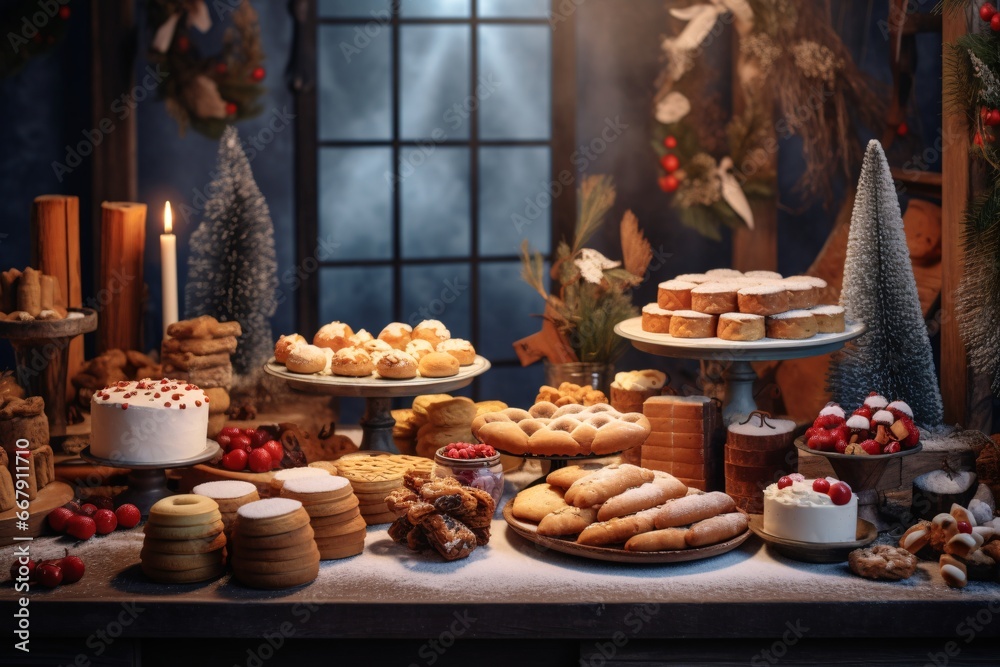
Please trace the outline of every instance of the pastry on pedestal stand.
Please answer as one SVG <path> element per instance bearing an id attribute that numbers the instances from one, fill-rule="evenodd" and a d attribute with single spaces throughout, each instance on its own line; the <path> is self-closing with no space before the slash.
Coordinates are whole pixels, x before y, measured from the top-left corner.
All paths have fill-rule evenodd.
<path id="1" fill-rule="evenodd" d="M 345 397 L 360 397 L 366 399 L 366 408 L 361 423 L 363 434 L 359 449 L 381 451 L 398 454 L 392 434 L 395 423 L 390 411 L 392 398 L 413 396 L 432 393 L 446 393 L 466 387 L 478 376 L 490 369 L 490 362 L 478 354 L 473 364 L 461 366 L 457 375 L 441 378 L 418 377 L 411 379 L 399 380 L 387 379 L 374 376 L 356 377 L 309 375 L 291 372 L 272 358 L 263 368 L 266 373 L 285 380 L 291 389 L 305 393 Z"/>
<path id="2" fill-rule="evenodd" d="M 98 318 L 95 310 L 87 308 L 70 309 L 67 318 L 51 320 L 13 321 L 0 321 L 0 338 L 10 340 L 14 350 L 18 381 L 24 388 L 29 396 L 43 396 L 45 403 L 45 412 L 48 418 L 51 435 L 65 435 L 67 426 L 66 393 L 66 367 L 68 362 L 70 341 L 77 336 L 96 330 Z"/>
<path id="3" fill-rule="evenodd" d="M 166 469 L 189 467 L 212 459 L 220 454 L 221 449 L 215 441 L 206 438 L 206 448 L 202 453 L 182 460 L 154 463 L 106 459 L 92 455 L 89 446 L 84 448 L 80 454 L 81 458 L 96 464 L 116 468 L 125 468 L 130 470 L 128 477 L 128 489 L 116 497 L 116 503 L 132 503 L 139 509 L 143 516 L 147 516 L 150 508 L 159 500 L 174 494 L 167 486 Z"/>
<path id="4" fill-rule="evenodd" d="M 731 341 L 719 338 L 678 338 L 668 334 L 647 332 L 642 329 L 642 318 L 638 317 L 622 321 L 615 328 L 615 333 L 631 341 L 635 348 L 651 354 L 675 358 L 729 361 L 730 366 L 726 373 L 726 396 L 723 408 L 723 421 L 727 425 L 737 420 L 742 421 L 757 409 L 753 391 L 753 383 L 758 378 L 750 362 L 786 360 L 822 355 L 841 349 L 845 343 L 863 334 L 866 328 L 863 323 L 847 322 L 843 333 L 815 334 L 810 338 L 797 340 L 764 338 L 756 341 Z"/>
<path id="5" fill-rule="evenodd" d="M 858 517 L 879 526 L 878 513 L 878 483 L 888 468 L 894 461 L 920 452 L 923 448 L 923 443 L 918 443 L 915 447 L 890 454 L 871 455 L 841 454 L 836 452 L 824 451 L 809 448 L 803 436 L 795 440 L 795 446 L 801 451 L 827 458 L 837 478 L 847 483 L 858 497 Z"/>

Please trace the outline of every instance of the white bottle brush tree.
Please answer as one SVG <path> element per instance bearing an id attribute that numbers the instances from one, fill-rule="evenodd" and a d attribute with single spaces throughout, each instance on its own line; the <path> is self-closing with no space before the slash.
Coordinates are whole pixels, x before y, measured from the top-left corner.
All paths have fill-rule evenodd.
<path id="1" fill-rule="evenodd" d="M 187 281 L 185 289 L 185 318 L 210 315 L 221 321 L 239 321 L 243 332 L 232 360 L 235 373 L 243 375 L 255 373 L 270 356 L 274 342 L 269 319 L 276 311 L 277 267 L 273 225 L 266 202 L 255 181 L 235 127 L 229 126 L 220 140 L 217 174 L 209 189 L 213 195 L 206 203 L 203 219 L 191 238 Z"/>
<path id="2" fill-rule="evenodd" d="M 872 390 L 891 400 L 903 400 L 911 406 L 916 422 L 927 427 L 943 421 L 943 408 L 929 340 L 910 260 L 897 195 L 881 145 L 873 140 L 868 144 L 857 189 L 848 241 L 841 302 L 848 320 L 864 322 L 868 330 L 834 357 L 828 378 L 828 387 L 834 400 L 846 407 L 856 408 Z"/>

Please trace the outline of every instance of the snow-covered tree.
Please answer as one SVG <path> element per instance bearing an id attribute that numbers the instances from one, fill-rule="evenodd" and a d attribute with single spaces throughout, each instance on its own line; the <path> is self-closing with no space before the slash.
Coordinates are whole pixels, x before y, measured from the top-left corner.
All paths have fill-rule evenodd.
<path id="1" fill-rule="evenodd" d="M 868 330 L 834 357 L 828 379 L 828 387 L 835 401 L 845 406 L 859 406 L 870 391 L 876 391 L 891 400 L 903 400 L 911 406 L 916 422 L 927 426 L 940 424 L 943 419 L 943 409 L 926 326 L 923 316 L 908 250 L 897 196 L 882 146 L 874 140 L 868 144 L 857 189 L 848 241 L 841 302 L 848 320 L 865 322 Z"/>
<path id="2" fill-rule="evenodd" d="M 276 310 L 277 267 L 273 227 L 267 204 L 255 181 L 236 129 L 230 125 L 220 140 L 217 173 L 209 189 L 212 195 L 206 204 L 203 219 L 191 238 L 187 283 L 185 289 L 185 318 L 209 314 L 222 321 L 240 321 L 243 333 L 233 360 L 234 370 L 240 374 L 249 374 L 259 369 L 272 353 L 273 338 L 269 319 Z"/>

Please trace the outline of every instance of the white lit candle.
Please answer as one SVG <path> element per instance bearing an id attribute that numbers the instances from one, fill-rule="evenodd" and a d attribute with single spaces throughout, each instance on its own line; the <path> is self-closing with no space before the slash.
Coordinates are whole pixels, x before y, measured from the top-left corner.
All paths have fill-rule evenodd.
<path id="1" fill-rule="evenodd" d="M 172 232 L 172 215 L 169 200 L 164 207 L 164 233 L 160 236 L 162 275 L 162 306 L 163 334 L 166 338 L 166 330 L 169 325 L 178 321 L 178 299 L 176 245 L 176 237 Z"/>

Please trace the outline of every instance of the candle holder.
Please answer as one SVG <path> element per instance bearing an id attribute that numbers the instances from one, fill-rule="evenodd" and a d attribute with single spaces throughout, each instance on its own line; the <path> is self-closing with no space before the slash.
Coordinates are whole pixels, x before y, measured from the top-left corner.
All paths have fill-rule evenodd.
<path id="1" fill-rule="evenodd" d="M 56 320 L 12 321 L 0 321 L 0 338 L 9 340 L 14 348 L 17 377 L 19 383 L 30 396 L 41 396 L 44 400 L 44 407 L 52 435 L 65 435 L 67 426 L 66 391 L 66 371 L 71 340 L 82 334 L 94 331 L 98 324 L 97 311 L 87 308 L 78 309 L 72 308 L 66 318 Z"/>

